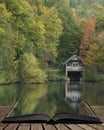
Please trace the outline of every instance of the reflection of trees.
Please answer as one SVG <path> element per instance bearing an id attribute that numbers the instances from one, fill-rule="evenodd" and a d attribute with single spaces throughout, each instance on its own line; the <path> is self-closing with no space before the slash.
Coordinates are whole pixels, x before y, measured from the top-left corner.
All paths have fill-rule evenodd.
<path id="1" fill-rule="evenodd" d="M 57 109 L 57 105 L 56 100 L 60 101 L 59 100 L 60 96 L 59 98 L 58 93 L 62 94 L 60 93 L 61 87 L 59 89 L 59 84 L 57 83 L 49 83 L 47 89 L 47 93 L 44 97 L 43 100 L 42 98 L 38 104 L 36 111 L 40 111 L 40 112 L 51 116 L 55 116 L 54 115 Z M 42 103 L 43 101 L 43 105 Z"/>
<path id="2" fill-rule="evenodd" d="M 103 82 L 101 83 L 87 83 L 82 85 L 84 86 L 78 86 L 75 84 L 70 84 L 66 86 L 66 91 L 65 88 L 65 83 L 60 82 L 62 83 L 58 83 L 40 84 L 27 84 L 12 85 L 0 86 L 0 105 L 12 105 L 18 100 L 19 102 L 16 112 L 21 114 L 38 113 L 48 114 L 48 115 L 52 116 L 58 113 L 76 113 L 78 107 L 75 107 L 77 106 L 73 107 L 73 103 L 76 104 L 78 104 L 82 99 L 81 95 L 82 96 L 83 95 L 90 105 L 104 105 L 104 96 L 103 92 L 104 92 Z M 82 90 L 83 87 L 83 92 Z M 66 92 L 67 89 L 67 94 Z M 66 95 L 66 99 L 65 97 Z"/>
<path id="3" fill-rule="evenodd" d="M 16 86 L 2 86 L 4 87 L 0 88 L 0 99 L 2 99 L 2 103 L 3 103 L 5 98 L 5 103 L 7 102 L 6 100 L 8 100 L 8 102 L 15 103 L 18 99 L 19 103 L 18 106 L 16 110 L 17 116 L 18 114 L 21 115 L 34 113 L 38 113 L 47 114 L 51 116 L 53 116 L 55 113 L 70 112 L 72 111 L 72 109 L 64 99 L 65 95 L 64 94 L 65 90 L 65 86 L 64 83 L 51 83 L 47 84 L 27 84 L 29 85 L 24 84 L 20 84 Z M 4 97 L 6 96 L 7 98 Z M 5 87 L 5 89 L 3 88 Z M 3 92 L 3 96 L 2 94 Z"/>
<path id="4" fill-rule="evenodd" d="M 39 103 L 41 98 L 43 98 L 47 91 L 47 85 L 45 84 L 27 84 L 29 85 L 23 84 L 25 85 L 21 85 L 21 87 L 18 87 L 18 92 L 19 90 L 18 96 L 19 104 L 16 111 L 17 115 L 19 113 L 21 115 L 34 113 L 34 112 L 37 107 L 38 103 Z M 44 105 L 44 104 L 42 101 L 43 105 Z"/>
<path id="5" fill-rule="evenodd" d="M 14 85 L 1 85 L 0 88 L 0 105 L 13 105 L 16 101 L 16 86 Z"/>
<path id="6" fill-rule="evenodd" d="M 79 114 L 89 116 L 94 116 L 88 107 L 86 106 L 84 101 L 82 101 L 79 105 L 78 112 Z"/>
<path id="7" fill-rule="evenodd" d="M 29 85 L 21 86 L 21 88 L 22 89 L 18 88 L 19 93 L 18 98 L 20 102 L 17 108 L 16 113 L 20 115 L 29 114 L 34 114 L 38 113 L 37 114 L 41 113 L 42 114 L 46 114 L 50 116 L 53 116 L 58 113 L 70 113 L 74 111 L 74 112 L 77 110 L 73 110 L 73 109 L 65 100 L 65 94 L 64 96 L 65 88 L 65 84 L 63 83 L 48 83 L 50 84 L 45 85 L 47 84 L 38 85 L 40 84 L 36 85 Z"/>
<path id="8" fill-rule="evenodd" d="M 50 116 L 54 116 L 55 114 L 62 113 L 69 113 L 77 111 L 71 107 L 65 100 L 65 92 L 64 94 L 65 90 L 65 83 L 61 83 L 63 82 L 59 83 L 52 83 L 48 84 L 48 89 L 46 97 L 44 97 L 44 104 L 45 102 L 44 106 L 41 106 L 41 102 L 38 106 L 37 109 L 39 108 L 41 112 L 46 114 Z M 42 102 L 42 101 L 43 100 L 39 101 Z"/>
<path id="9" fill-rule="evenodd" d="M 99 82 L 101 83 L 97 82 L 99 83 L 87 83 L 83 85 L 84 93 L 84 98 L 86 98 L 90 104 L 91 105 L 104 105 L 104 82 Z"/>

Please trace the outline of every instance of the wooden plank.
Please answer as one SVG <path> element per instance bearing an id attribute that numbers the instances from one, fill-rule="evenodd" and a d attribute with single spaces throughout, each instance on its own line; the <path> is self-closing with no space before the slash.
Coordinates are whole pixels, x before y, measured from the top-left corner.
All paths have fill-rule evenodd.
<path id="1" fill-rule="evenodd" d="M 7 127 L 8 125 L 9 124 L 4 124 L 0 123 L 0 130 L 1 130 Z"/>
<path id="2" fill-rule="evenodd" d="M 30 124 L 20 124 L 20 127 L 19 125 L 18 130 L 30 130 Z"/>
<path id="3" fill-rule="evenodd" d="M 55 125 L 58 130 L 70 130 L 70 128 L 68 128 L 63 124 L 58 124 L 56 125 Z"/>
<path id="4" fill-rule="evenodd" d="M 0 106 L 0 122 L 1 122 L 3 118 L 4 118 L 11 108 L 11 106 Z"/>
<path id="5" fill-rule="evenodd" d="M 57 130 L 55 126 L 51 124 L 43 124 L 43 126 L 44 130 Z"/>
<path id="6" fill-rule="evenodd" d="M 8 111 L 12 108 L 11 107 L 5 106 L 6 107 L 1 107 L 0 105 L 0 112 L 7 111 Z"/>
<path id="7" fill-rule="evenodd" d="M 6 130 L 16 130 L 19 124 L 17 123 L 13 124 L 9 124 L 5 129 Z"/>
<path id="8" fill-rule="evenodd" d="M 2 110 L 0 110 L 0 114 L 4 113 L 7 114 L 8 113 L 10 109 L 5 109 L 5 108 Z"/>
<path id="9" fill-rule="evenodd" d="M 0 110 L 5 109 L 11 109 L 13 107 L 9 106 L 0 106 Z"/>
<path id="10" fill-rule="evenodd" d="M 103 126 L 104 126 L 104 123 L 100 124 Z"/>
<path id="11" fill-rule="evenodd" d="M 2 121 L 6 115 L 5 113 L 1 115 L 0 116 L 0 122 L 2 122 Z"/>
<path id="12" fill-rule="evenodd" d="M 64 124 L 66 125 L 62 124 L 58 124 L 54 125 L 44 124 L 40 125 L 42 124 L 33 124 L 35 123 L 29 124 L 21 124 L 19 125 L 18 123 L 14 124 L 2 124 L 1 121 L 9 111 L 11 108 L 11 106 L 1 106 L 0 109 L 0 130 L 44 130 L 42 129 L 47 130 L 70 130 L 68 129 L 77 130 L 93 130 L 97 129 L 100 130 L 104 130 L 104 123 L 100 124 Z M 96 113 L 103 123 L 104 121 L 104 106 L 93 106 L 93 108 Z"/>
<path id="13" fill-rule="evenodd" d="M 73 130 L 83 130 L 83 128 L 82 128 L 76 124 L 66 124 L 66 126 Z"/>
<path id="14" fill-rule="evenodd" d="M 11 108 L 10 106 L 0 106 L 0 130 L 1 130 L 7 127 L 8 125 L 9 124 L 5 124 L 1 123 L 2 120 L 6 115 Z"/>
<path id="15" fill-rule="evenodd" d="M 104 106 L 92 106 L 93 109 L 101 121 L 104 122 Z"/>
<path id="16" fill-rule="evenodd" d="M 2 121 L 6 115 L 4 114 L 3 113 L 0 117 L 0 122 L 2 122 Z"/>
<path id="17" fill-rule="evenodd" d="M 12 108 L 9 106 L 3 106 L 5 107 L 1 106 L 0 107 L 0 114 L 1 114 L 5 112 L 6 115 L 10 110 Z"/>
<path id="18" fill-rule="evenodd" d="M 94 127 L 92 128 L 97 128 L 99 130 L 104 130 L 104 126 L 102 126 L 98 124 L 90 124 L 88 125 Z"/>
<path id="19" fill-rule="evenodd" d="M 78 124 L 78 126 L 79 126 L 85 130 L 96 130 L 96 128 L 93 128 L 93 127 L 86 124 Z"/>
<path id="20" fill-rule="evenodd" d="M 41 124 L 31 124 L 31 130 L 43 130 L 43 129 Z"/>

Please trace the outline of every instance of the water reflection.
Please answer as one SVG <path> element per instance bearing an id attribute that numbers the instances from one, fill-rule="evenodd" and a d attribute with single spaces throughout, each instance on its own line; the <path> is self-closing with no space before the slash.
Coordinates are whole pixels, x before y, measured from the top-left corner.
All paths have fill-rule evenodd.
<path id="1" fill-rule="evenodd" d="M 77 110 L 78 112 L 78 105 L 83 99 L 84 98 L 87 100 L 90 105 L 104 105 L 104 85 L 103 87 L 104 82 L 100 83 L 87 83 L 81 84 L 78 82 L 71 82 L 66 84 L 65 82 L 60 82 L 56 83 L 52 82 L 51 83 L 45 84 L 19 84 L 0 86 L 0 105 L 12 105 L 18 101 L 19 101 L 18 109 L 16 110 L 18 115 L 18 113 L 22 114 L 31 113 L 36 113 L 40 112 L 52 116 L 57 113 L 68 112 L 72 113 L 76 113 Z"/>
<path id="2" fill-rule="evenodd" d="M 74 108 L 78 107 L 79 103 L 82 101 L 82 86 L 81 88 L 80 82 L 75 81 L 77 82 L 73 81 L 69 83 L 66 83 L 65 96 L 65 98 L 72 107 Z"/>
<path id="3" fill-rule="evenodd" d="M 16 102 L 17 98 L 17 94 L 16 87 L 15 85 L 0 85 L 0 106 L 5 106 L 12 105 Z"/>
<path id="4" fill-rule="evenodd" d="M 64 100 L 64 96 L 65 86 L 63 85 L 62 84 L 64 83 L 60 83 L 60 85 L 57 85 L 57 83 L 52 83 L 54 84 L 48 83 L 50 84 L 32 85 L 28 85 L 22 86 L 21 91 L 20 90 L 19 92 L 20 88 L 18 88 L 19 95 L 18 96 L 19 104 L 17 108 L 12 115 L 12 116 L 16 115 L 14 116 L 29 114 L 33 113 L 38 114 L 45 114 L 50 116 L 51 117 L 55 115 L 55 114 L 62 113 L 75 112 L 76 110 L 75 108 L 75 110 Z M 61 87 L 60 87 L 61 85 L 63 86 Z"/>
<path id="5" fill-rule="evenodd" d="M 41 99 L 43 102 L 41 102 L 41 105 L 44 105 L 45 100 L 44 102 L 44 96 L 46 95 L 47 91 L 47 85 L 45 84 L 41 84 L 37 85 L 36 83 L 36 85 L 32 84 L 31 85 L 27 84 L 28 85 L 24 84 L 26 85 L 23 84 L 21 88 L 21 86 L 19 87 L 17 87 L 18 94 L 18 98 L 17 98 L 19 102 L 19 106 L 16 111 L 17 116 L 19 112 L 20 116 L 21 115 L 27 114 L 34 113 L 35 110 L 36 112 L 40 109 L 40 107 L 38 107 L 38 104 L 39 106 Z M 38 109 L 37 111 L 37 106 L 38 108 Z"/>

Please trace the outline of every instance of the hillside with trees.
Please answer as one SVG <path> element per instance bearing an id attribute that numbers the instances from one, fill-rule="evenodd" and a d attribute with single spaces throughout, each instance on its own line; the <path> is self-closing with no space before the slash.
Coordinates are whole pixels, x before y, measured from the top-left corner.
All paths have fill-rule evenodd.
<path id="1" fill-rule="evenodd" d="M 8 0 L 0 0 L 0 84 L 11 83 L 15 82 L 36 83 L 43 83 L 49 79 L 50 72 L 54 74 L 55 72 L 56 79 L 59 78 L 60 80 L 59 73 L 57 75 L 55 70 L 59 70 L 63 63 L 67 59 L 74 54 L 80 55 L 83 52 L 85 56 L 83 60 L 86 66 L 90 66 L 93 67 L 97 66 L 96 70 L 101 72 L 104 64 L 104 30 L 104 0 L 90 0 L 92 1 L 84 0 Z M 88 46 L 86 51 L 86 42 Z M 98 52 L 96 56 L 95 57 L 95 52 Z"/>
<path id="2" fill-rule="evenodd" d="M 99 7 L 104 6 L 104 1 L 102 0 L 68 0 L 70 1 L 70 5 L 71 7 L 76 9 L 77 13 L 78 16 L 82 16 L 86 18 L 91 14 L 92 14 L 96 13 L 95 9 L 96 6 L 97 8 L 96 9 L 101 8 Z"/>

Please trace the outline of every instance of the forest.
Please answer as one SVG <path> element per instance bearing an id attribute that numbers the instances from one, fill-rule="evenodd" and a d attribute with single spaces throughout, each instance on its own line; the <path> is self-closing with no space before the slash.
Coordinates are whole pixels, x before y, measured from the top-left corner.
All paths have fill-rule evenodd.
<path id="1" fill-rule="evenodd" d="M 60 70 L 64 61 L 65 61 L 71 56 L 75 54 L 79 55 L 82 58 L 83 62 L 87 69 L 84 73 L 89 77 L 93 77 L 93 81 L 95 79 L 100 80 L 99 75 L 104 74 L 104 67 L 103 69 L 104 63 L 104 1 L 102 0 L 43 0 L 0 0 L 0 84 L 5 84 L 18 82 L 31 83 L 41 83 L 45 82 L 49 80 L 61 80 L 65 78 L 59 74 L 58 70 Z M 88 74 L 93 70 L 93 76 Z"/>

